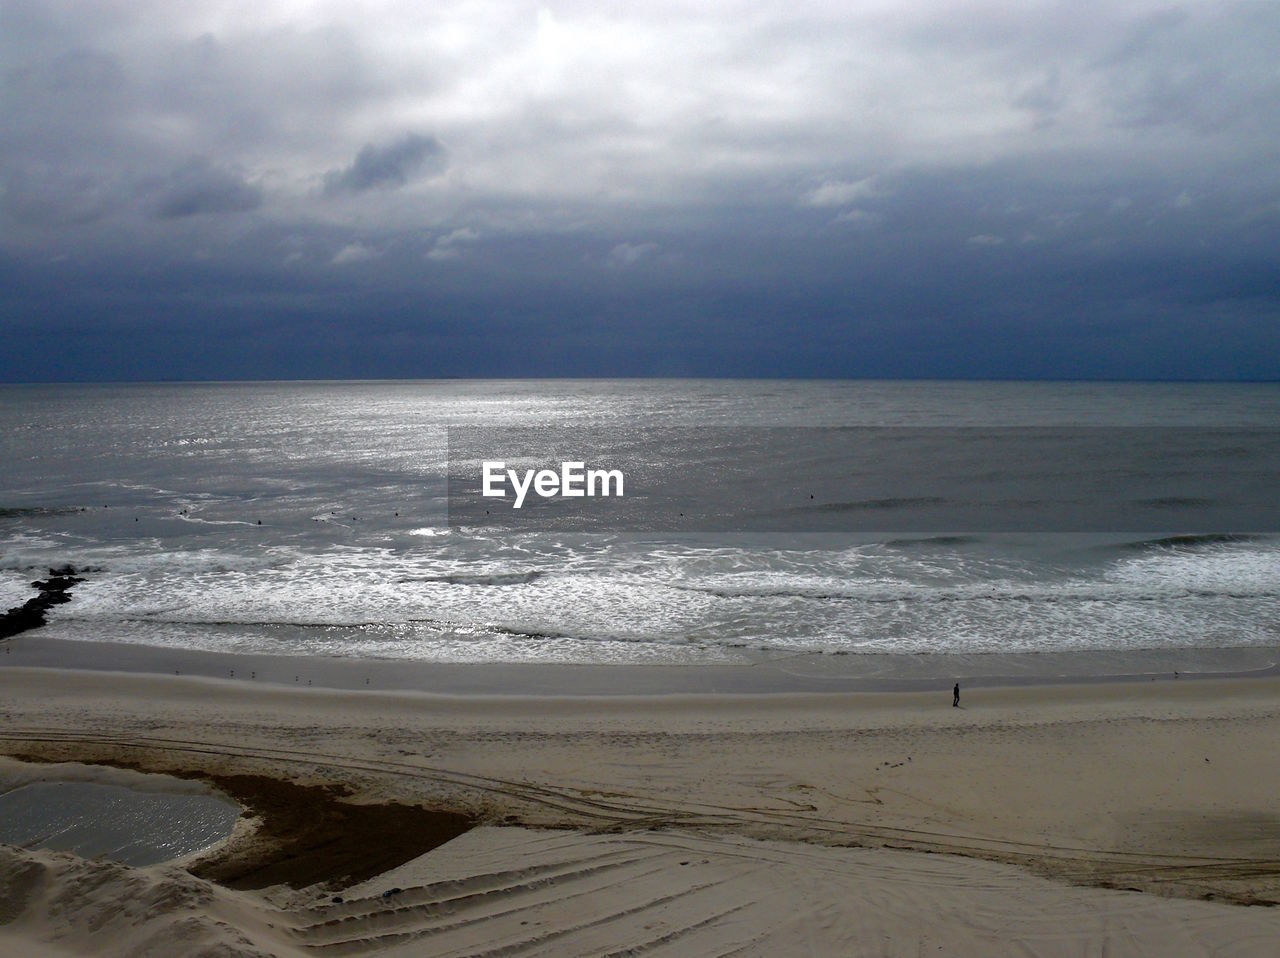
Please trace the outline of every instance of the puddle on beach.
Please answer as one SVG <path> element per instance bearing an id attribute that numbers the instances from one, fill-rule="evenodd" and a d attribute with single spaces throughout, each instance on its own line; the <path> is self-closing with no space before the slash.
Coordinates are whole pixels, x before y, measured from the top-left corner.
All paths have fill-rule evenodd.
<path id="1" fill-rule="evenodd" d="M 179 858 L 227 839 L 241 813 L 240 807 L 225 797 L 192 789 L 191 784 L 173 778 L 174 791 L 163 791 L 165 776 L 145 776 L 149 780 L 147 788 L 90 781 L 39 780 L 16 786 L 0 794 L 0 843 L 70 852 L 88 858 L 105 858 L 135 866 L 144 866 Z M 0 775 L 0 789 L 13 784 Z"/>

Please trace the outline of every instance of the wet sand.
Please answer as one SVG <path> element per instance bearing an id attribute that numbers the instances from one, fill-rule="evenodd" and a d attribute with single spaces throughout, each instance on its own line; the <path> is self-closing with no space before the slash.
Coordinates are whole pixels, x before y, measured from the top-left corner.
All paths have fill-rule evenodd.
<path id="1" fill-rule="evenodd" d="M 721 663 L 618 664 L 500 663 L 468 663 L 230 653 L 115 643 L 58 640 L 33 631 L 11 642 L 0 642 L 0 668 L 44 668 L 188 676 L 295 687 L 469 695 L 604 696 L 626 695 L 828 693 L 884 691 L 949 691 L 957 679 L 965 688 L 1280 676 L 1280 649 L 1261 647 L 1230 649 L 1180 649 L 996 655 L 863 655 L 785 654 L 740 650 L 734 660 Z"/>

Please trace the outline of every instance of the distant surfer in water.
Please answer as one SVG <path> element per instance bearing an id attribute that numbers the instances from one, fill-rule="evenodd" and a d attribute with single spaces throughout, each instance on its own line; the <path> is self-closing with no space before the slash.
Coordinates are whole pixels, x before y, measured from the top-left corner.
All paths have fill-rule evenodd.
<path id="1" fill-rule="evenodd" d="M 953 692 L 953 707 L 959 707 L 960 691 L 960 687 L 958 682 L 954 685 Z"/>

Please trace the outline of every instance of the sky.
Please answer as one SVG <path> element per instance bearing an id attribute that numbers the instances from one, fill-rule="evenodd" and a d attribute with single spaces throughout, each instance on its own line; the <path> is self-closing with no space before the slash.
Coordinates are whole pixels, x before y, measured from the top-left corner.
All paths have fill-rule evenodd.
<path id="1" fill-rule="evenodd" d="M 0 381 L 619 376 L 1187 379 L 1280 379 L 1280 3 L 937 0 L 654 0 L 527 3 L 518 0 L 165 2 L 149 0 L 0 0 Z"/>

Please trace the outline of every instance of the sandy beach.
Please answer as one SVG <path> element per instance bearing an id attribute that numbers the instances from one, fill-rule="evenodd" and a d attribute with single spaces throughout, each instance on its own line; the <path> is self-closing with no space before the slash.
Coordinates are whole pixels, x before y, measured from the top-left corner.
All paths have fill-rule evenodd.
<path id="1" fill-rule="evenodd" d="M 277 686 L 229 679 L 9 667 L 0 671 L 3 754 L 30 761 L 103 763 L 212 781 L 248 808 L 232 840 L 195 860 L 141 869 L 5 848 L 0 863 L 0 944 L 23 954 L 171 954 L 178 939 L 184 954 L 478 954 L 1271 955 L 1279 933 L 1280 845 L 1279 679 L 1271 677 L 974 688 L 952 709 L 949 688 L 931 692 L 631 695 L 454 695 Z"/>

